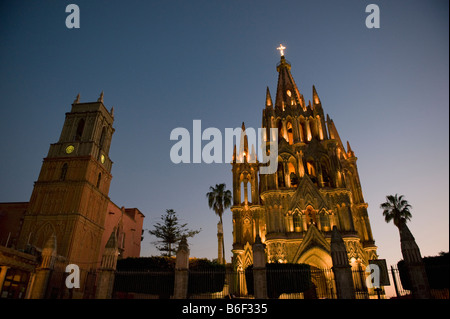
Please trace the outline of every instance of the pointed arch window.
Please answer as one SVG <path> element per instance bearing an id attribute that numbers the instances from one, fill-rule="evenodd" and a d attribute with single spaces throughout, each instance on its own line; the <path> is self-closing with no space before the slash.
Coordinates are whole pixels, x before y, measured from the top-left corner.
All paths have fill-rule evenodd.
<path id="1" fill-rule="evenodd" d="M 312 137 L 319 139 L 319 135 L 318 128 L 317 119 L 313 118 L 312 118 L 309 120 L 311 133 Z"/>
<path id="2" fill-rule="evenodd" d="M 308 226 L 306 227 L 308 227 L 313 224 L 316 225 L 317 225 L 316 215 L 316 211 L 310 206 L 308 206 L 305 212 L 306 223 Z"/>
<path id="3" fill-rule="evenodd" d="M 329 215 L 327 213 L 323 212 L 320 216 L 320 222 L 321 230 L 324 231 L 330 231 L 330 222 Z"/>
<path id="4" fill-rule="evenodd" d="M 286 125 L 288 138 L 288 142 L 291 146 L 293 143 L 293 139 L 294 141 L 293 134 L 293 127 L 291 122 L 289 120 Z"/>
<path id="5" fill-rule="evenodd" d="M 68 168 L 68 164 L 66 163 L 64 163 L 61 169 L 60 175 L 60 179 L 61 181 L 65 181 L 67 173 Z"/>
<path id="6" fill-rule="evenodd" d="M 290 187 L 297 187 L 299 182 L 298 178 L 295 171 L 295 161 L 293 157 L 292 156 L 289 160 L 288 165 L 289 178 L 290 182 Z"/>
<path id="7" fill-rule="evenodd" d="M 320 163 L 322 175 L 323 185 L 325 187 L 332 187 L 332 180 L 327 159 L 323 157 Z"/>
<path id="8" fill-rule="evenodd" d="M 299 213 L 298 211 L 293 214 L 293 221 L 294 231 L 297 232 L 301 232 L 302 228 L 302 217 Z"/>
<path id="9" fill-rule="evenodd" d="M 301 142 L 305 142 L 306 138 L 305 139 L 306 133 L 304 120 L 301 120 L 298 122 L 299 136 Z"/>
<path id="10" fill-rule="evenodd" d="M 312 182 L 317 186 L 318 186 L 318 184 L 316 172 L 315 164 L 314 160 L 308 160 L 307 163 L 307 172 Z"/>

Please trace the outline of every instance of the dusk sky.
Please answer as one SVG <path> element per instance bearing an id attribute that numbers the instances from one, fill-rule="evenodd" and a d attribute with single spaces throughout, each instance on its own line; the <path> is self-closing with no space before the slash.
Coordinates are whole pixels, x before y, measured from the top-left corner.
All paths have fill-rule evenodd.
<path id="1" fill-rule="evenodd" d="M 324 111 L 333 119 L 344 145 L 348 139 L 356 156 L 363 191 L 379 256 L 391 265 L 402 259 L 398 231 L 393 223 L 387 224 L 379 207 L 388 194 L 403 194 L 413 207 L 409 226 L 424 256 L 436 255 L 449 248 L 449 1 L 362 1 L 195 1 L 24 1 L 10 0 L 0 2 L 0 202 L 28 201 L 50 144 L 58 141 L 65 117 L 78 93 L 82 102 L 96 101 L 103 90 L 106 108 L 114 107 L 115 122 L 110 154 L 113 163 L 110 199 L 119 206 L 139 208 L 145 216 L 144 228 L 149 229 L 167 209 L 174 209 L 190 228 L 202 228 L 201 232 L 189 241 L 192 257 L 217 258 L 217 216 L 208 208 L 206 196 L 210 185 L 224 183 L 232 189 L 231 164 L 173 164 L 170 159 L 170 149 L 176 142 L 169 139 L 172 129 L 183 127 L 192 132 L 192 120 L 201 120 L 202 128 L 216 127 L 224 134 L 225 128 L 260 127 L 267 85 L 275 97 L 280 55 L 276 49 L 281 42 L 286 48 L 285 57 L 292 65 L 291 73 L 306 101 L 312 99 L 312 85 L 316 86 Z M 72 2 L 80 7 L 80 29 L 67 29 L 65 7 Z M 380 29 L 367 29 L 365 8 L 372 2 L 380 7 Z M 231 210 L 224 213 L 224 226 L 227 262 L 231 261 L 232 237 Z M 146 233 L 140 255 L 147 256 L 159 254 L 151 243 L 155 238 Z"/>

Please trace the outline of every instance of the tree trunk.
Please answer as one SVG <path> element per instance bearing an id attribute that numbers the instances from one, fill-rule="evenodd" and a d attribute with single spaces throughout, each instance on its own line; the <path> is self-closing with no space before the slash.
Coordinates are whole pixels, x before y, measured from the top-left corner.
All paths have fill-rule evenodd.
<path id="1" fill-rule="evenodd" d="M 225 251 L 224 242 L 224 236 L 223 227 L 222 214 L 219 214 L 220 222 L 220 223 L 222 226 L 222 252 L 223 264 L 226 265 Z"/>

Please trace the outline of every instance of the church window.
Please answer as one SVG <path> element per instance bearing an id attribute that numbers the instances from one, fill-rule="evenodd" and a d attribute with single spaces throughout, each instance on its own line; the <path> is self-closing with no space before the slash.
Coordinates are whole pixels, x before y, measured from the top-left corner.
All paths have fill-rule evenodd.
<path id="1" fill-rule="evenodd" d="M 101 179 L 101 173 L 98 174 L 98 175 L 96 187 L 99 188 L 100 187 Z"/>
<path id="2" fill-rule="evenodd" d="M 314 162 L 312 161 L 308 161 L 307 164 L 308 174 L 312 176 L 313 176 L 317 175 L 315 173 Z"/>
<path id="3" fill-rule="evenodd" d="M 242 204 L 245 200 L 245 195 L 244 182 L 241 182 L 240 185 L 240 196 L 241 202 Z"/>
<path id="4" fill-rule="evenodd" d="M 288 170 L 290 182 L 290 187 L 296 187 L 298 184 L 298 178 L 295 172 L 295 167 L 294 165 L 295 161 L 292 156 L 289 160 L 288 165 Z"/>
<path id="5" fill-rule="evenodd" d="M 278 187 L 286 187 L 285 181 L 285 177 L 284 164 L 282 161 L 278 161 L 278 168 L 277 173 L 278 183 Z"/>
<path id="6" fill-rule="evenodd" d="M 315 164 L 313 160 L 308 160 L 306 164 L 307 164 L 307 172 L 312 182 L 317 186 L 318 186 L 318 182 L 316 173 Z"/>
<path id="7" fill-rule="evenodd" d="M 291 187 L 295 187 L 298 186 L 298 182 L 299 183 L 297 175 L 293 172 L 291 173 L 290 174 L 290 185 Z"/>
<path id="8" fill-rule="evenodd" d="M 61 170 L 60 179 L 62 181 L 64 181 L 66 178 L 68 168 L 68 164 L 66 163 L 64 163 Z"/>
<path id="9" fill-rule="evenodd" d="M 316 217 L 316 213 L 312 207 L 310 206 L 306 209 L 305 214 L 305 216 L 307 225 L 311 225 L 312 224 L 317 225 Z"/>
<path id="10" fill-rule="evenodd" d="M 323 183 L 324 187 L 330 187 L 332 186 L 331 183 L 332 182 L 329 170 L 325 159 L 322 159 L 321 163 L 321 167 Z"/>
<path id="11" fill-rule="evenodd" d="M 295 232 L 299 232 L 301 231 L 302 223 L 301 216 L 297 211 L 293 216 L 293 222 L 294 230 Z"/>
<path id="12" fill-rule="evenodd" d="M 330 222 L 328 214 L 324 213 L 320 215 L 320 219 L 321 229 L 323 231 L 330 231 Z"/>
<path id="13" fill-rule="evenodd" d="M 289 144 L 292 145 L 293 143 L 293 127 L 291 122 L 287 122 L 286 128 L 287 126 L 288 140 Z"/>
<path id="14" fill-rule="evenodd" d="M 299 135 L 301 142 L 304 142 L 305 140 L 305 135 L 304 124 L 300 122 L 298 126 L 299 131 Z"/>
<path id="15" fill-rule="evenodd" d="M 279 120 L 278 123 L 277 128 L 278 126 L 278 139 L 281 140 L 281 138 L 284 138 L 283 125 L 281 120 Z"/>
<path id="16" fill-rule="evenodd" d="M 76 141 L 80 141 L 81 140 L 84 129 L 85 124 L 85 120 L 83 119 L 81 119 L 78 123 L 75 139 Z"/>
<path id="17" fill-rule="evenodd" d="M 105 141 L 106 129 L 107 128 L 103 127 L 99 143 L 99 146 L 100 150 L 103 150 L 103 148 Z"/>

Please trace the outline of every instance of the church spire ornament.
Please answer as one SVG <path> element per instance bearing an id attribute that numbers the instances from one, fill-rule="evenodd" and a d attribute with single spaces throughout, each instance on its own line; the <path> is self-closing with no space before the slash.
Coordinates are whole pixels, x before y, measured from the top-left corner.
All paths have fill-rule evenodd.
<path id="1" fill-rule="evenodd" d="M 283 58 L 284 56 L 284 49 L 286 49 L 286 47 L 284 47 L 281 43 L 280 46 L 276 49 L 280 51 L 280 54 Z"/>
<path id="2" fill-rule="evenodd" d="M 76 98 L 73 103 L 74 104 L 79 104 L 80 102 L 80 94 L 79 92 Z"/>
<path id="3" fill-rule="evenodd" d="M 104 96 L 104 92 L 102 91 L 99 98 L 98 98 L 97 102 L 99 102 L 103 103 L 104 101 L 103 100 Z"/>

